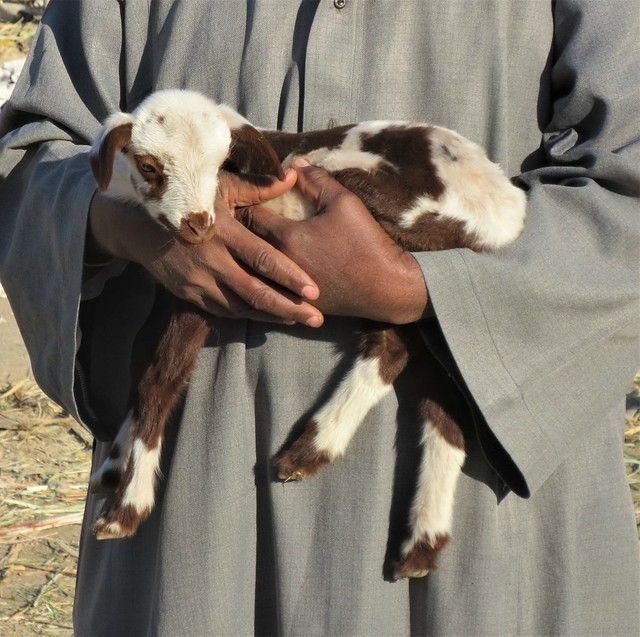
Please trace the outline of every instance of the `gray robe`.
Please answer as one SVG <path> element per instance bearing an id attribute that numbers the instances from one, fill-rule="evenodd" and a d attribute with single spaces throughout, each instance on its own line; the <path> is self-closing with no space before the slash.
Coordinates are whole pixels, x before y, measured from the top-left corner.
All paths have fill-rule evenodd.
<path id="1" fill-rule="evenodd" d="M 97 543 L 87 530 L 101 499 L 87 499 L 74 619 L 77 635 L 212 635 L 637 634 L 640 624 L 638 550 L 632 508 L 622 463 L 623 397 L 638 362 L 640 106 L 640 4 L 632 1 L 348 0 L 341 10 L 331 1 L 117 0 L 53 1 L 11 101 L 3 112 L 0 151 L 0 272 L 42 388 L 97 434 L 94 462 L 100 461 L 127 406 L 132 350 L 142 351 L 154 332 L 154 285 L 140 267 L 115 261 L 100 267 L 82 267 L 87 212 L 95 187 L 87 159 L 87 144 L 108 112 L 132 108 L 153 89 L 186 86 L 233 105 L 258 125 L 297 130 L 378 118 L 416 119 L 454 128 L 481 144 L 530 194 L 525 232 L 513 246 L 491 255 L 461 250 L 417 254 L 435 307 L 437 323 L 424 322 L 424 338 L 463 390 L 475 416 L 466 437 L 470 455 L 459 485 L 452 545 L 443 553 L 440 569 L 419 581 L 391 583 L 382 578 L 384 558 L 399 540 L 413 486 L 418 421 L 393 395 L 372 411 L 345 456 L 316 478 L 299 484 L 276 484 L 270 480 L 269 461 L 292 427 L 336 379 L 344 349 L 349 350 L 357 320 L 329 318 L 321 330 L 225 320 L 201 353 L 163 461 L 162 493 L 156 511 L 133 540 Z M 416 369 L 396 387 L 399 398 L 421 377 Z"/>

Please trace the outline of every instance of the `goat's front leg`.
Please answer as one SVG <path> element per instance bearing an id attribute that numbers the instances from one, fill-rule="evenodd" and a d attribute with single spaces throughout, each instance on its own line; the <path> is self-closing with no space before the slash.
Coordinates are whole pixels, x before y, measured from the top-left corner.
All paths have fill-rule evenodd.
<path id="1" fill-rule="evenodd" d="M 114 495 L 92 528 L 98 540 L 129 537 L 135 534 L 141 522 L 148 517 L 154 507 L 156 481 L 159 471 L 161 451 L 166 425 L 188 382 L 197 356 L 211 329 L 209 320 L 204 314 L 185 303 L 179 303 L 171 315 L 155 352 L 153 361 L 144 374 L 138 386 L 138 402 L 133 414 L 126 467 L 121 475 Z"/>
<path id="2" fill-rule="evenodd" d="M 128 463 L 131 451 L 132 435 L 132 428 L 134 424 L 134 414 L 132 409 L 126 416 L 110 449 L 108 456 L 94 473 L 91 477 L 89 487 L 92 492 L 99 493 L 110 493 L 115 491 L 118 487 L 121 481 Z"/>
<path id="3" fill-rule="evenodd" d="M 298 480 L 317 473 L 323 465 L 344 454 L 351 439 L 372 407 L 391 391 L 393 384 L 408 362 L 409 353 L 402 328 L 376 324 L 362 334 L 359 354 L 350 369 L 328 401 L 311 418 L 300 437 L 277 455 L 275 460 L 278 477 L 282 480 Z"/>
<path id="4" fill-rule="evenodd" d="M 439 552 L 450 542 L 455 491 L 458 479 L 466 457 L 463 435 L 455 419 L 459 416 L 461 409 L 449 401 L 451 393 L 444 385 L 426 388 L 430 393 L 435 391 L 436 398 L 422 398 L 420 406 L 423 430 L 422 453 L 417 486 L 410 513 L 409 526 L 409 536 L 402 546 L 399 560 L 394 567 L 394 578 L 421 577 L 436 568 Z M 441 378 L 438 383 L 445 381 Z"/>

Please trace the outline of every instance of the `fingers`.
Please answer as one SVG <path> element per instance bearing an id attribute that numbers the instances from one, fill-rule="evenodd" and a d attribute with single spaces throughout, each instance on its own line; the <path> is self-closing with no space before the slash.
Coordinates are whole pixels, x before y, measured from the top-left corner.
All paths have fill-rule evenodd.
<path id="1" fill-rule="evenodd" d="M 217 292 L 217 300 L 204 295 L 197 300 L 196 304 L 202 309 L 215 316 L 225 318 L 242 318 L 285 325 L 291 325 L 295 324 L 295 320 L 282 318 L 258 311 L 253 309 L 228 287 L 224 285 L 220 285 Z"/>
<path id="2" fill-rule="evenodd" d="M 219 192 L 232 210 L 235 207 L 255 205 L 280 196 L 289 191 L 295 185 L 297 178 L 297 174 L 295 170 L 289 169 L 285 174 L 285 178 L 281 181 L 274 178 L 271 183 L 263 186 L 255 184 L 243 179 L 237 175 L 223 171 L 220 172 L 220 177 Z"/>
<path id="3" fill-rule="evenodd" d="M 323 209 L 335 197 L 349 192 L 324 169 L 310 164 L 304 158 L 298 157 L 293 162 L 293 166 L 298 174 L 297 185 L 302 195 L 313 203 L 318 210 Z"/>
<path id="4" fill-rule="evenodd" d="M 277 284 L 299 296 L 311 300 L 317 299 L 319 295 L 318 285 L 292 260 L 269 243 L 258 236 L 250 229 L 245 228 L 241 223 L 236 222 L 224 228 L 224 240 L 230 253 L 252 271 L 264 278 Z M 287 221 L 273 214 L 271 219 L 277 227 L 282 227 Z M 254 215 L 249 212 L 245 212 L 244 217 L 249 218 Z M 263 212 L 269 214 L 267 210 Z"/>
<path id="5" fill-rule="evenodd" d="M 245 315 L 251 318 L 261 316 L 260 320 L 271 320 L 275 317 L 288 323 L 300 323 L 312 327 L 319 327 L 323 322 L 323 315 L 316 308 L 285 291 L 278 291 L 239 267 L 233 272 L 229 273 L 226 285 L 235 296 L 229 295 L 225 298 L 231 312 L 235 315 Z M 237 305 L 239 299 L 242 305 Z"/>
<path id="6" fill-rule="evenodd" d="M 251 272 L 229 252 L 219 253 L 213 264 L 205 255 L 195 269 L 187 273 L 174 289 L 168 288 L 181 298 L 193 303 L 213 315 L 244 318 L 290 324 L 299 323 L 318 328 L 323 322 L 323 317 L 321 312 L 298 296 L 274 287 Z"/>
<path id="7" fill-rule="evenodd" d="M 240 201 L 237 205 L 247 205 L 258 204 L 278 197 L 289 191 L 293 187 L 297 180 L 297 174 L 295 170 L 290 169 L 286 171 L 284 180 L 274 179 L 272 183 L 264 186 L 254 186 L 254 189 L 248 194 L 252 197 L 245 202 Z"/>

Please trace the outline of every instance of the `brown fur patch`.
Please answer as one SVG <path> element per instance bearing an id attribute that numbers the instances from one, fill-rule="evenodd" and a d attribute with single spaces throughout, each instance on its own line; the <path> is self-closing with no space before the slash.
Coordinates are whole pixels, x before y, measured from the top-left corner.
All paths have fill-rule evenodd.
<path id="1" fill-rule="evenodd" d="M 315 446 L 315 438 L 317 434 L 317 425 L 316 421 L 311 421 L 307 426 L 301 436 L 294 441 L 292 445 L 278 454 L 275 459 L 278 478 L 286 481 L 297 480 L 314 475 L 326 464 L 331 460 L 325 452 L 319 452 Z"/>
<path id="2" fill-rule="evenodd" d="M 135 154 L 134 158 L 139 172 L 143 178 L 149 185 L 149 190 L 146 195 L 146 199 L 153 200 L 160 200 L 166 191 L 168 183 L 168 178 L 164 172 L 164 165 L 157 158 L 152 155 L 146 154 Z M 147 172 L 142 169 L 143 165 L 148 165 L 155 169 L 151 172 Z"/>
<path id="3" fill-rule="evenodd" d="M 334 178 L 360 198 L 390 237 L 406 251 L 430 251 L 466 247 L 477 250 L 480 246 L 476 238 L 466 232 L 464 222 L 445 218 L 437 214 L 424 214 L 409 229 L 398 225 L 403 214 L 412 207 L 417 198 L 424 195 L 432 196 L 425 188 L 420 190 L 413 187 L 406 187 L 400 179 L 389 168 L 383 167 L 382 169 L 372 172 L 354 168 L 344 169 L 333 173 Z M 404 172 L 404 167 L 400 167 L 400 173 Z"/>
<path id="4" fill-rule="evenodd" d="M 372 323 L 370 329 L 363 331 L 360 338 L 361 342 L 360 349 L 362 355 L 365 359 L 378 358 L 380 366 L 380 376 L 387 385 L 393 383 L 406 366 L 409 359 L 409 352 L 401 331 L 395 327 Z"/>
<path id="5" fill-rule="evenodd" d="M 117 443 L 113 443 L 108 456 L 111 459 L 116 459 L 119 457 L 120 453 L 120 449 L 118 444 Z"/>
<path id="6" fill-rule="evenodd" d="M 373 134 L 364 133 L 361 137 L 362 150 L 382 156 L 390 163 L 400 169 L 395 179 L 404 185 L 408 192 L 413 196 L 417 194 L 427 194 L 434 199 L 438 199 L 444 193 L 445 187 L 438 175 L 432 160 L 430 129 L 422 127 L 397 127 L 391 126 L 381 131 Z"/>
<path id="7" fill-rule="evenodd" d="M 419 410 L 422 418 L 432 424 L 449 444 L 464 451 L 465 445 L 463 432 L 459 424 L 465 418 L 467 406 L 465 400 L 453 383 L 444 377 L 443 373 L 433 373 L 429 382 L 428 396 L 420 402 Z M 432 364 L 437 364 L 434 360 Z"/>
<path id="8" fill-rule="evenodd" d="M 285 175 L 280 161 L 273 147 L 265 135 L 250 125 L 245 125 L 231 130 L 231 145 L 228 158 L 222 168 L 237 173 L 247 178 L 252 175 L 256 177 L 275 177 L 283 181 Z"/>
<path id="9" fill-rule="evenodd" d="M 450 536 L 437 536 L 435 541 L 432 545 L 426 538 L 416 544 L 407 555 L 401 558 L 394 570 L 394 575 L 395 579 L 400 579 L 408 577 L 422 577 L 432 570 L 437 569 L 437 560 L 440 552 L 450 541 Z"/>
<path id="10" fill-rule="evenodd" d="M 148 517 L 149 511 L 144 511 L 139 514 L 132 505 L 124 505 L 110 508 L 103 516 L 101 516 L 93 526 L 92 531 L 98 540 L 115 539 L 119 539 L 133 536 L 137 531 L 142 521 Z M 113 524 L 117 524 L 119 528 L 117 530 L 109 528 Z"/>
<path id="11" fill-rule="evenodd" d="M 309 131 L 302 133 L 291 133 L 279 131 L 265 131 L 264 134 L 271 144 L 280 160 L 281 161 L 291 154 L 302 155 L 314 150 L 321 148 L 333 149 L 338 147 L 342 144 L 347 133 L 355 125 L 345 125 L 324 130 Z"/>
<path id="12" fill-rule="evenodd" d="M 430 421 L 434 428 L 438 430 L 444 439 L 452 446 L 465 451 L 465 445 L 464 437 L 461 429 L 453 416 L 441 407 L 443 406 L 432 400 L 427 403 L 422 411 L 426 412 L 428 420 Z M 459 400 L 464 400 L 461 396 Z"/>
<path id="13" fill-rule="evenodd" d="M 137 404 L 134 409 L 134 422 L 131 433 L 131 439 L 140 438 L 148 448 L 153 449 L 164 434 L 167 421 L 185 389 L 192 372 L 198 353 L 211 331 L 213 318 L 189 303 L 176 300 L 176 304 L 154 354 L 154 358 L 144 374 L 138 386 Z"/>

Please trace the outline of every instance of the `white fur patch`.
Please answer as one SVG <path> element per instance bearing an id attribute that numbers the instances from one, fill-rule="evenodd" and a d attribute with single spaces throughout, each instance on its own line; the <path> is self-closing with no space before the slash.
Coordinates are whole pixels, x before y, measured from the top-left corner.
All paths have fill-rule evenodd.
<path id="1" fill-rule="evenodd" d="M 498 165 L 490 161 L 481 147 L 450 130 L 440 127 L 432 127 L 431 136 L 432 161 L 445 187 L 445 192 L 439 200 L 435 201 L 430 197 L 419 197 L 411 208 L 402 215 L 401 225 L 407 229 L 424 214 L 432 214 L 436 212 L 444 217 L 463 222 L 468 233 L 476 236 L 486 248 L 499 248 L 516 239 L 522 230 L 526 212 L 526 194 L 509 181 Z"/>
<path id="2" fill-rule="evenodd" d="M 156 478 L 159 473 L 159 467 L 161 444 L 150 450 L 140 439 L 136 439 L 133 444 L 131 459 L 133 469 L 131 479 L 125 490 L 122 502 L 123 505 L 132 505 L 139 514 L 150 510 L 154 507 Z"/>
<path id="3" fill-rule="evenodd" d="M 413 535 L 403 544 L 402 553 L 407 554 L 416 543 L 426 538 L 433 542 L 437 536 L 450 536 L 451 532 L 454 499 L 457 482 L 466 456 L 464 451 L 450 444 L 432 424 L 428 422 L 424 424 L 423 447 L 417 490 L 412 506 L 410 520 Z"/>
<path id="4" fill-rule="evenodd" d="M 423 196 L 418 199 L 414 206 L 402 213 L 397 224 L 401 227 L 407 229 L 411 228 L 419 218 L 426 214 L 433 214 L 439 212 L 441 205 L 437 200 L 435 200 L 428 196 Z"/>
<path id="5" fill-rule="evenodd" d="M 311 202 L 303 197 L 296 186 L 293 189 L 281 196 L 271 200 L 263 202 L 261 206 L 268 209 L 274 213 L 288 219 L 297 221 L 309 218 L 316 214 L 317 211 Z"/>
<path id="6" fill-rule="evenodd" d="M 330 459 L 343 455 L 350 441 L 370 409 L 382 399 L 391 389 L 392 385 L 384 382 L 381 377 L 379 359 L 358 357 L 353 366 L 329 400 L 312 418 L 317 424 L 317 434 L 314 442 L 317 450 L 326 452 Z"/>
<path id="7" fill-rule="evenodd" d="M 119 454 L 117 458 L 113 458 L 107 457 L 92 476 L 90 482 L 91 489 L 99 489 L 102 487 L 102 480 L 105 473 L 113 471 L 117 471 L 122 476 L 126 467 L 131 451 L 131 441 L 130 434 L 133 421 L 133 412 L 129 411 L 119 430 L 113 444 L 118 446 L 119 450 Z"/>
<path id="8" fill-rule="evenodd" d="M 304 155 L 304 156 L 310 163 L 321 167 L 331 172 L 351 168 L 356 168 L 370 172 L 378 169 L 383 165 L 388 163 L 380 156 L 376 154 L 359 150 L 346 149 L 342 148 L 328 150 L 324 148 L 312 151 Z"/>

